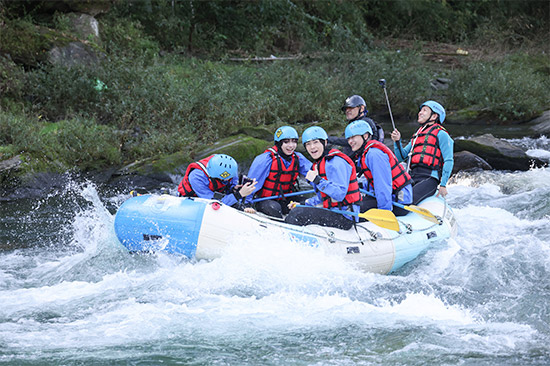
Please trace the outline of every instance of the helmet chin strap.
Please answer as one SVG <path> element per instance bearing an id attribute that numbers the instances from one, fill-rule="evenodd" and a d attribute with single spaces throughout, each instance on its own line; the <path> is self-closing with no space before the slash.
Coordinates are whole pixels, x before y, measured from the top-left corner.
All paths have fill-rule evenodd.
<path id="1" fill-rule="evenodd" d="M 319 158 L 315 160 L 317 162 L 324 158 L 328 153 L 327 145 L 328 146 L 327 140 L 321 140 L 319 141 L 324 141 L 323 148 L 323 152 Z"/>
<path id="2" fill-rule="evenodd" d="M 420 125 L 427 125 L 432 123 L 436 123 L 438 118 L 437 118 L 433 120 L 431 120 L 431 119 L 433 115 L 438 115 L 432 111 L 431 110 L 430 108 L 431 113 L 430 114 L 430 115 L 426 121 L 427 122 L 425 122 Z"/>
<path id="3" fill-rule="evenodd" d="M 357 115 L 352 119 L 348 122 L 350 123 L 363 118 L 366 117 L 365 109 L 364 106 L 362 111 L 358 111 Z"/>
<path id="4" fill-rule="evenodd" d="M 278 154 L 285 160 L 290 161 L 291 157 L 291 155 L 289 155 L 285 154 L 282 148 L 282 141 L 279 141 L 275 143 L 275 144 L 278 150 Z"/>

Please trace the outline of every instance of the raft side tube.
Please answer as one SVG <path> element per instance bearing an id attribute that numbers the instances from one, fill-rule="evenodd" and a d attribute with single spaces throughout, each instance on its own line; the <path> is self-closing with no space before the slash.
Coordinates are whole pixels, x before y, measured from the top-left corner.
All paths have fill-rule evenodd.
<path id="1" fill-rule="evenodd" d="M 120 242 L 130 251 L 143 252 L 153 252 L 161 250 L 183 255 L 189 258 L 194 258 L 198 242 L 198 238 L 202 221 L 205 205 L 201 202 L 194 202 L 191 198 L 184 199 L 167 195 L 156 196 L 150 195 L 133 197 L 124 202 L 116 213 L 114 225 L 116 234 Z"/>

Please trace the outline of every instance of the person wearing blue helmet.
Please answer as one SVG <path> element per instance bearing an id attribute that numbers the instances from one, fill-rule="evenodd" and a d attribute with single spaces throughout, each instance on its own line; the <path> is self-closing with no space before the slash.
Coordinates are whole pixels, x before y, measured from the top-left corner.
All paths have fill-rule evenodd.
<path id="1" fill-rule="evenodd" d="M 293 203 L 289 204 L 290 212 L 284 220 L 288 223 L 302 226 L 312 224 L 339 228 L 346 230 L 350 229 L 358 218 L 353 215 L 348 215 L 333 211 L 330 209 L 347 210 L 359 213 L 359 207 L 358 203 L 361 199 L 354 162 L 347 155 L 336 149 L 330 149 L 327 145 L 328 135 L 322 127 L 314 126 L 305 130 L 302 135 L 302 142 L 314 162 L 311 169 L 306 173 L 306 179 L 316 191 L 316 195 L 306 200 L 305 205 L 310 207 L 295 207 Z M 322 203 L 324 209 L 313 207 Z"/>
<path id="2" fill-rule="evenodd" d="M 413 195 L 411 183 L 411 177 L 397 159 L 394 153 L 385 145 L 379 141 L 372 139 L 372 129 L 366 121 L 358 120 L 349 124 L 345 130 L 345 136 L 356 157 L 357 171 L 359 176 L 363 175 L 366 180 L 365 188 L 372 194 L 364 196 L 361 202 L 361 212 L 365 212 L 372 208 L 376 208 L 393 211 L 396 216 L 406 215 L 408 211 L 398 207 L 394 207 L 393 202 L 404 204 L 412 203 Z"/>
<path id="3" fill-rule="evenodd" d="M 417 120 L 421 126 L 412 137 L 410 142 L 403 148 L 400 133 L 396 128 L 391 134 L 391 138 L 394 142 L 394 150 L 397 157 L 400 161 L 407 161 L 407 172 L 410 168 L 410 173 L 413 179 L 413 203 L 415 204 L 432 195 L 437 191 L 437 196 L 446 196 L 448 192 L 446 186 L 452 172 L 454 161 L 453 156 L 454 142 L 446 130 L 442 125 L 445 120 L 446 114 L 445 110 L 440 103 L 431 100 L 421 104 Z"/>
<path id="4" fill-rule="evenodd" d="M 255 180 L 242 185 L 238 185 L 238 165 L 234 158 L 228 155 L 222 154 L 215 154 L 196 162 L 189 164 L 183 178 L 178 187 L 179 196 L 192 197 L 197 197 L 209 199 L 220 199 L 222 203 L 230 206 L 237 207 L 241 206 L 242 200 L 253 192 L 256 184 Z"/>
<path id="5" fill-rule="evenodd" d="M 290 201 L 284 195 L 298 190 L 297 184 L 299 175 L 305 176 L 310 169 L 312 164 L 303 154 L 295 151 L 297 146 L 298 138 L 298 133 L 293 127 L 287 126 L 277 128 L 274 134 L 274 146 L 267 149 L 261 154 L 256 157 L 252 163 L 248 172 L 248 177 L 256 179 L 257 185 L 252 194 L 246 198 L 245 203 L 248 206 L 252 206 L 252 197 L 275 197 L 270 200 L 264 200 L 256 202 L 253 206 L 256 210 L 270 216 L 281 218 L 290 211 L 287 206 Z M 248 208 L 245 208 L 245 212 L 254 212 Z"/>

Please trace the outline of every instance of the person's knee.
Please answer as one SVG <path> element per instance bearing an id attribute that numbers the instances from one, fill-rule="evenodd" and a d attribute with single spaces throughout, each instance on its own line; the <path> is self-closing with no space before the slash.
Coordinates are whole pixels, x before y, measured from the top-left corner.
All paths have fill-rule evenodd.
<path id="1" fill-rule="evenodd" d="M 268 201 L 261 202 L 261 205 L 257 205 L 257 210 L 267 215 L 275 217 L 282 218 L 282 210 L 281 206 L 278 202 L 271 200 L 266 200 Z"/>
<path id="2" fill-rule="evenodd" d="M 341 222 L 340 228 L 344 230 L 348 230 L 352 228 L 353 226 L 353 221 L 351 220 L 345 220 Z"/>
<path id="3" fill-rule="evenodd" d="M 401 208 L 397 207 L 394 206 L 393 211 L 394 215 L 397 216 L 403 216 L 407 215 L 409 211 L 406 210 Z"/>

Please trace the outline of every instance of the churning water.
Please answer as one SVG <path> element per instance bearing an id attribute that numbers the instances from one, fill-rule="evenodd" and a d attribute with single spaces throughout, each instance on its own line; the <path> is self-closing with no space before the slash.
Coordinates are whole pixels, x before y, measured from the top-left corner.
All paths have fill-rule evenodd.
<path id="1" fill-rule="evenodd" d="M 71 364 L 300 365 L 422 365 L 430 364 L 495 365 L 546 365 L 550 363 L 550 167 L 521 172 L 480 172 L 457 175 L 449 187 L 448 201 L 455 211 L 459 225 L 458 237 L 443 245 L 430 248 L 425 254 L 389 277 L 361 272 L 339 258 L 270 237 L 254 240 L 244 237 L 229 238 L 230 243 L 224 257 L 210 262 L 193 262 L 167 255 L 131 255 L 118 243 L 113 229 L 114 213 L 127 194 L 102 194 L 94 184 L 68 181 L 66 189 L 38 201 L 23 200 L 1 204 L 0 265 L 0 364 Z M 531 155 L 543 156 L 550 150 L 547 139 L 515 141 L 528 145 Z"/>

